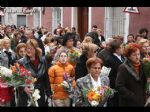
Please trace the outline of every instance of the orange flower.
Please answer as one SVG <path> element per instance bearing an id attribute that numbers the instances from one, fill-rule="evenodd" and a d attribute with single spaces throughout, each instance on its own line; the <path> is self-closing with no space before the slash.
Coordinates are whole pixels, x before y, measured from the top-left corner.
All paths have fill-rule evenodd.
<path id="1" fill-rule="evenodd" d="M 20 68 L 20 64 L 18 63 L 13 64 L 17 67 L 16 68 L 20 69 L 18 68 Z"/>
<path id="2" fill-rule="evenodd" d="M 14 66 L 9 67 L 11 68 L 12 72 L 12 73 L 16 73 L 17 72 L 17 68 Z"/>
<path id="3" fill-rule="evenodd" d="M 75 51 L 73 49 L 69 51 L 72 53 Z"/>
<path id="4" fill-rule="evenodd" d="M 100 101 L 101 97 L 99 94 L 95 93 L 93 96 L 93 100 L 98 101 Z"/>
<path id="5" fill-rule="evenodd" d="M 95 93 L 94 91 L 90 90 L 87 95 L 87 97 L 91 102 L 93 99 L 93 95 L 94 97 Z"/>

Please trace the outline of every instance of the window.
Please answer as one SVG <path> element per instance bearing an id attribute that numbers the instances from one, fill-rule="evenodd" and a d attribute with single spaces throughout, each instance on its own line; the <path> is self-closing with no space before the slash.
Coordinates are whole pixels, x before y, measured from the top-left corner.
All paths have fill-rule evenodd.
<path id="1" fill-rule="evenodd" d="M 17 27 L 26 25 L 26 15 L 17 15 Z"/>
<path id="2" fill-rule="evenodd" d="M 36 13 L 34 13 L 33 19 L 34 17 L 33 21 L 34 19 L 33 23 L 34 21 L 33 25 L 34 23 L 34 27 L 39 27 L 40 25 L 40 15 L 39 11 L 36 11 Z"/>
<path id="3" fill-rule="evenodd" d="M 56 29 L 58 24 L 61 23 L 61 8 L 59 7 L 53 7 L 52 14 L 52 31 L 53 33 L 54 29 Z"/>
<path id="4" fill-rule="evenodd" d="M 128 19 L 125 14 L 125 13 L 122 12 L 123 8 L 124 7 L 106 7 L 105 10 L 105 37 L 108 38 L 109 38 L 116 35 L 120 35 L 125 37 L 125 36 L 128 32 L 127 33 L 125 28 L 127 27 L 127 24 L 124 23 L 128 20 Z"/>

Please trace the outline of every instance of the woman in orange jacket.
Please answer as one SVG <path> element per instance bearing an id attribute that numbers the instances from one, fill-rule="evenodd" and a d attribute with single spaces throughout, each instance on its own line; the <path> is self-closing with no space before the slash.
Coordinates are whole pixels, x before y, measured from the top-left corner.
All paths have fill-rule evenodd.
<path id="1" fill-rule="evenodd" d="M 53 106 L 59 107 L 70 106 L 70 102 L 71 100 L 69 96 L 70 96 L 70 95 L 69 91 L 68 91 L 70 87 L 69 86 L 69 85 L 73 86 L 71 88 L 75 86 L 75 81 L 74 79 L 75 73 L 74 69 L 72 65 L 68 63 L 68 57 L 66 52 L 65 51 L 61 51 L 63 52 L 60 52 L 59 56 L 59 60 L 57 61 L 55 65 L 53 65 L 50 69 L 49 67 L 48 73 L 50 81 L 51 86 L 53 93 Z M 71 82 L 67 84 L 63 81 L 69 82 L 69 81 Z"/>

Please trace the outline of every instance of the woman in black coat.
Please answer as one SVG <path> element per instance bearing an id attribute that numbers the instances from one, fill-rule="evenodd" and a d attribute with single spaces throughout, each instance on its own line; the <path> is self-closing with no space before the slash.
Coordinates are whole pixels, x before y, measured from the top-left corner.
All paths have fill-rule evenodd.
<path id="1" fill-rule="evenodd" d="M 25 67 L 25 69 L 29 70 L 34 78 L 38 79 L 37 80 L 34 84 L 34 89 L 38 89 L 40 91 L 40 95 L 41 97 L 38 101 L 38 105 L 43 107 L 44 106 L 48 106 L 45 96 L 50 97 L 51 91 L 49 81 L 47 64 L 46 63 L 45 58 L 46 57 L 42 56 L 42 52 L 40 48 L 39 49 L 38 44 L 36 40 L 34 39 L 29 39 L 26 44 L 27 45 L 26 48 L 26 53 L 27 53 L 25 57 L 19 60 L 18 62 Z M 22 98 L 18 97 L 20 98 L 19 101 L 19 106 L 27 106 L 27 102 L 28 98 L 26 94 L 23 92 L 22 92 L 24 97 L 26 98 Z M 24 90 L 27 94 L 30 94 L 31 91 L 29 87 L 25 87 Z M 24 100 L 21 100 L 22 99 Z"/>
<path id="2" fill-rule="evenodd" d="M 144 106 L 145 102 L 145 89 L 146 80 L 145 75 L 143 70 L 143 66 L 141 62 L 140 61 L 140 48 L 137 44 L 133 43 L 130 43 L 125 49 L 125 55 L 127 58 L 127 60 L 121 65 L 120 66 L 117 74 L 116 83 L 116 87 L 119 93 L 119 106 Z"/>
<path id="3" fill-rule="evenodd" d="M 88 71 L 86 67 L 86 62 L 89 58 L 94 57 L 95 57 L 97 52 L 98 46 L 92 43 L 84 43 L 82 46 L 82 55 L 80 57 L 79 61 L 76 66 L 75 69 L 76 77 L 75 75 L 75 80 L 79 79 L 79 78 L 83 77 L 88 74 Z"/>

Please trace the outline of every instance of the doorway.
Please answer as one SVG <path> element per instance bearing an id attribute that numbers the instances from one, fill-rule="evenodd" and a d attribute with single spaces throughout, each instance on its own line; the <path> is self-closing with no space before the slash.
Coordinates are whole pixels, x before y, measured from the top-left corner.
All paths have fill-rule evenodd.
<path id="1" fill-rule="evenodd" d="M 26 15 L 17 15 L 17 27 L 24 26 L 26 26 Z"/>
<path id="2" fill-rule="evenodd" d="M 85 35 L 88 31 L 88 7 L 78 7 L 77 14 L 78 12 L 78 32 L 80 35 L 81 42 L 83 40 Z"/>

